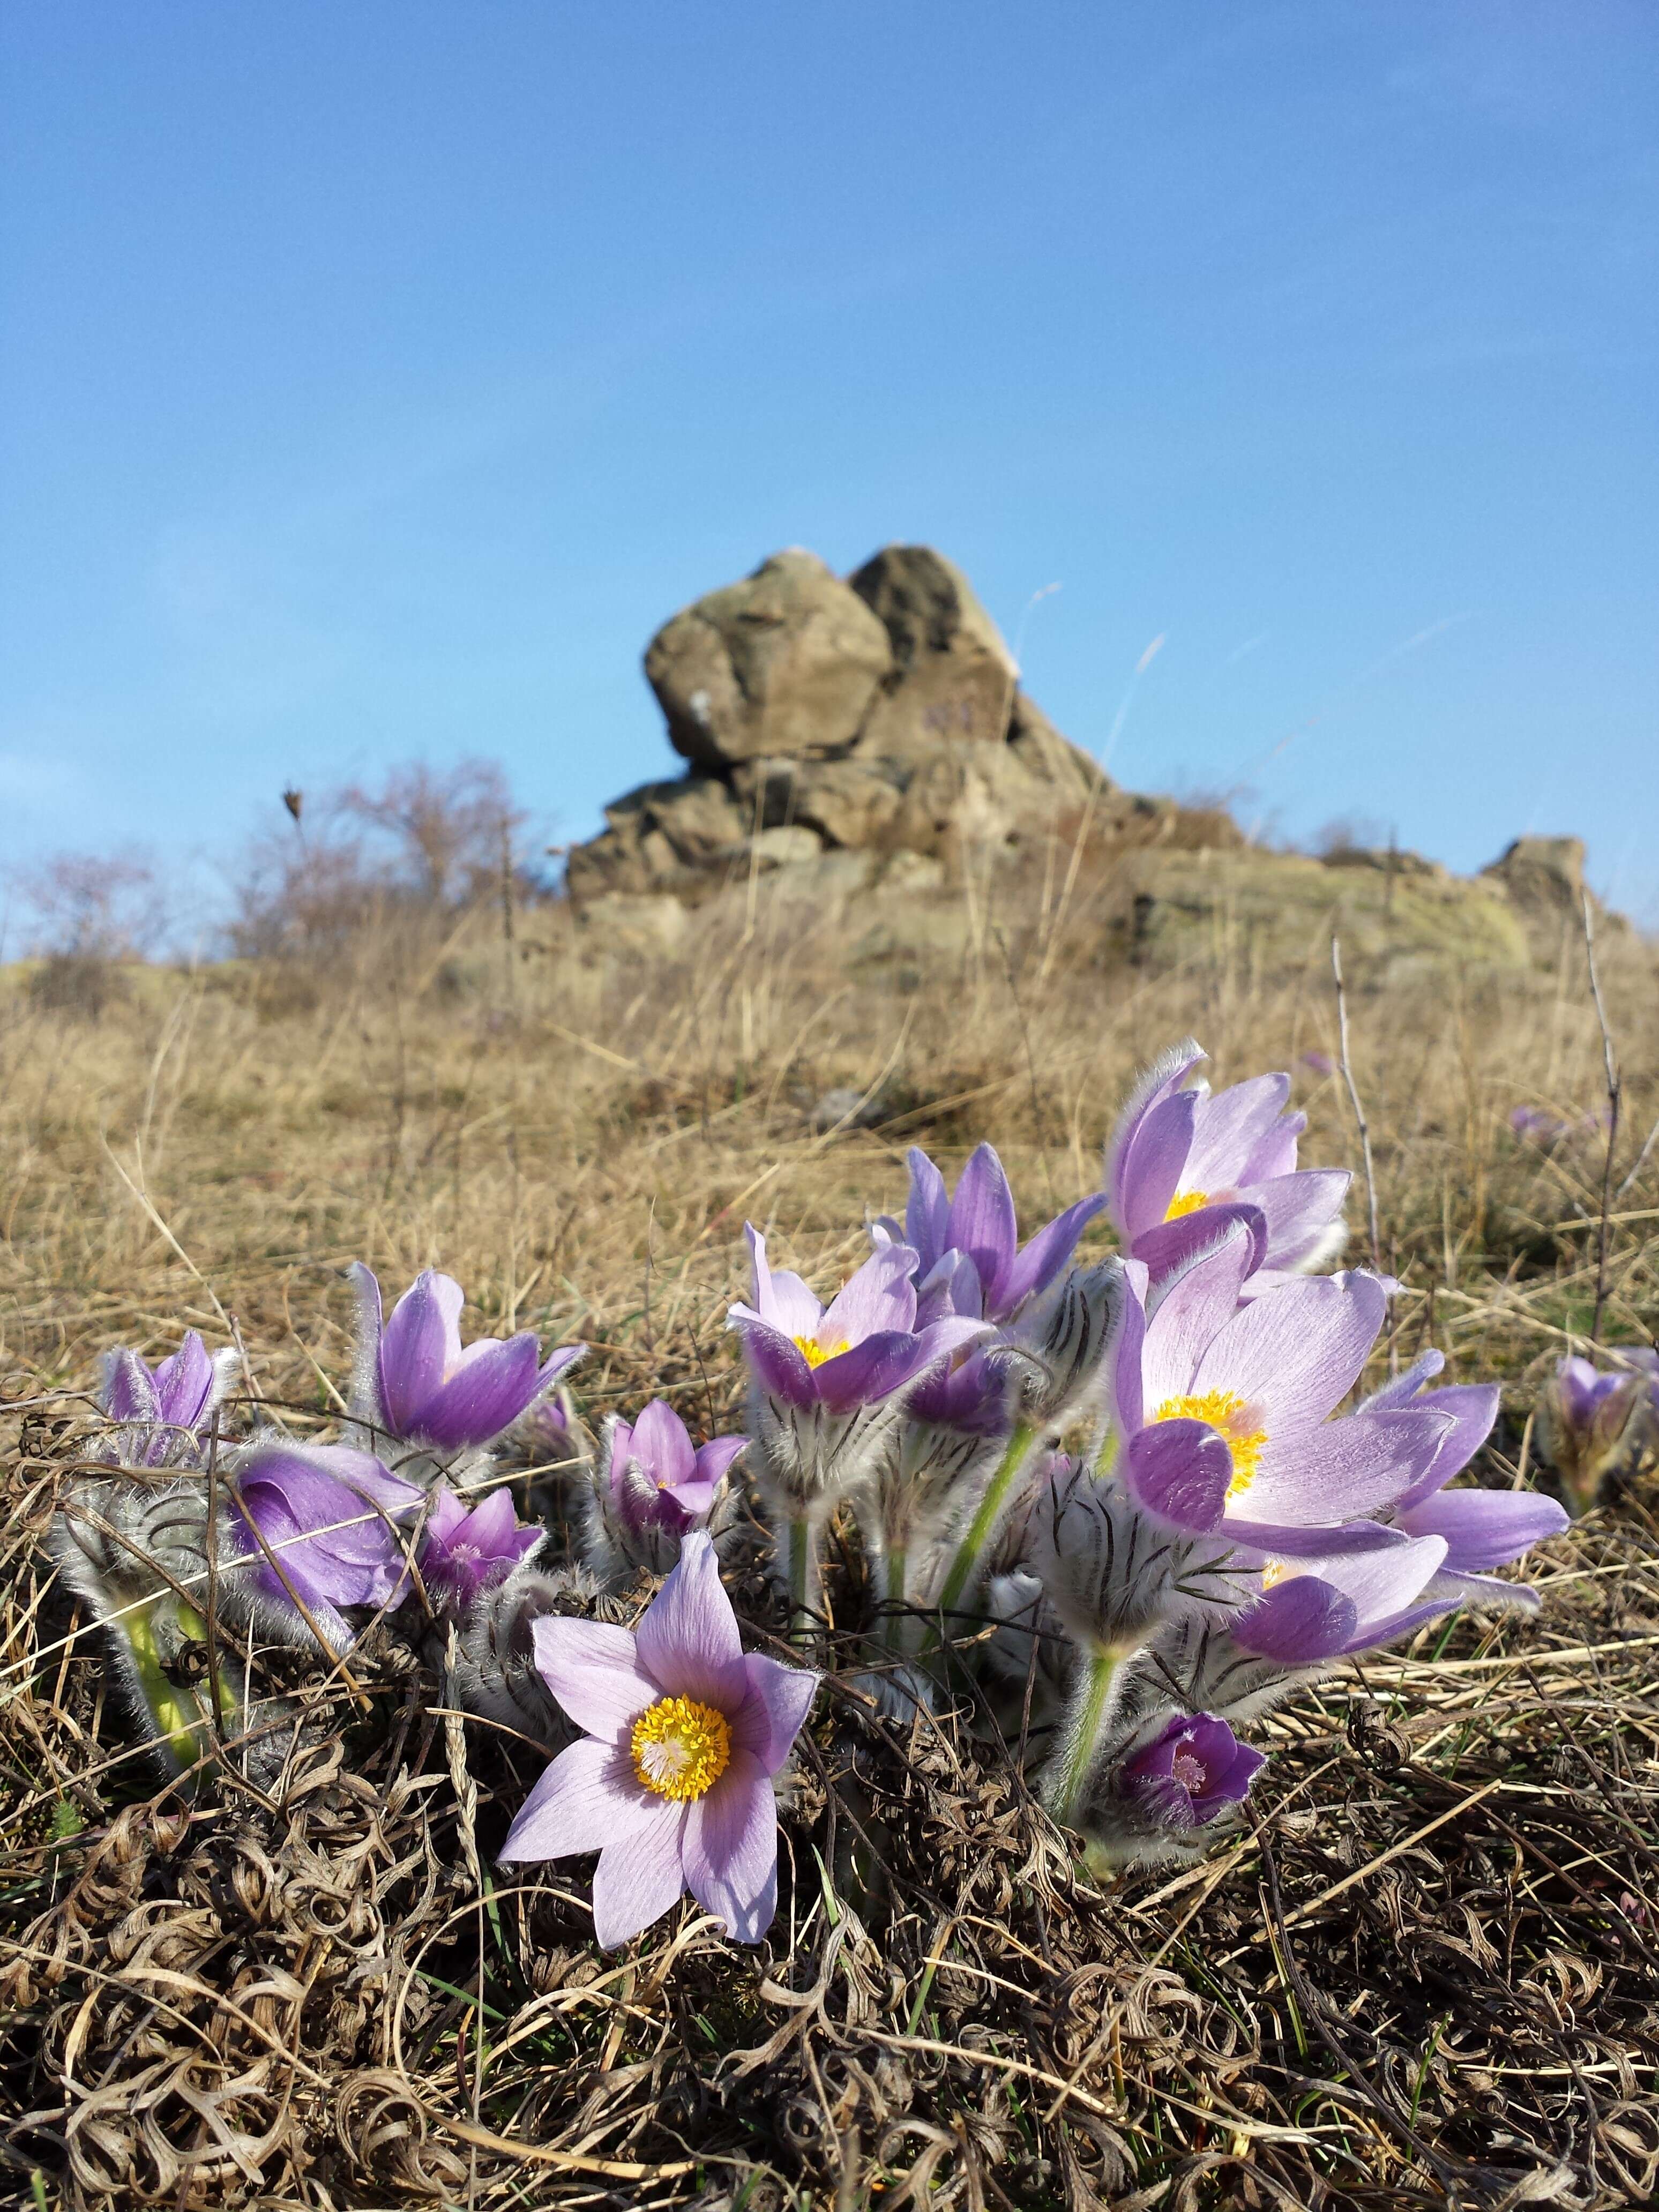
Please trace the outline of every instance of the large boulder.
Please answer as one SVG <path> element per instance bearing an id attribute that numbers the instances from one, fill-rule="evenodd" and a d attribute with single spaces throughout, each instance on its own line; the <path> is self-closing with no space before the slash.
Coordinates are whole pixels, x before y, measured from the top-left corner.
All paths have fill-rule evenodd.
<path id="1" fill-rule="evenodd" d="M 1007 736 L 1019 671 L 994 622 L 958 568 L 928 546 L 890 545 L 853 572 L 849 586 L 881 621 L 890 642 L 893 665 L 864 730 L 861 744 L 872 753 L 902 752 L 945 739 L 968 738 L 1000 743 Z"/>
<path id="2" fill-rule="evenodd" d="M 645 655 L 645 672 L 665 715 L 672 744 L 695 766 L 718 775 L 755 757 L 777 754 L 819 758 L 847 750 L 857 737 L 893 661 L 887 629 L 865 601 L 813 554 L 791 548 L 765 561 L 747 579 L 708 595 L 672 618 L 653 638 Z"/>

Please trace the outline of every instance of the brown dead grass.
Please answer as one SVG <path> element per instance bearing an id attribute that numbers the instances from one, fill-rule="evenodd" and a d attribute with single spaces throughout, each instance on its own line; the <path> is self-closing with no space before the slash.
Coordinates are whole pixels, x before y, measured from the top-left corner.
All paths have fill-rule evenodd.
<path id="1" fill-rule="evenodd" d="M 94 1020 L 12 992 L 0 1052 L 0 1304 L 11 1470 L 0 1719 L 4 2156 L 22 2201 L 76 2205 L 1054 2206 L 1646 2204 L 1657 2172 L 1659 1525 L 1641 1498 L 1597 1512 L 1547 1551 L 1538 1624 L 1463 1625 L 1354 1668 L 1264 1727 L 1277 1757 L 1249 1831 L 1191 1872 L 1089 1886 L 1015 1771 L 960 1715 L 908 1735 L 873 1721 L 849 1685 L 859 1649 L 851 1583 L 787 1834 L 784 1902 L 768 1949 L 735 1952 L 688 1905 L 617 1960 L 593 1952 L 579 1867 L 478 1884 L 536 1760 L 483 1729 L 448 1722 L 441 1676 L 383 1637 L 353 1658 L 369 1718 L 320 1674 L 302 1692 L 328 1723 L 270 1805 L 212 1777 L 187 1810 L 125 1746 L 96 1652 L 36 1549 L 104 1346 L 241 1330 L 258 1390 L 325 1434 L 347 1344 L 341 1267 L 362 1256 L 395 1284 L 435 1261 L 467 1284 L 474 1326 L 590 1340 L 580 1398 L 590 1416 L 664 1392 L 696 1422 L 732 1422 L 741 1389 L 724 1322 L 747 1217 L 821 1284 L 854 1263 L 866 1214 L 901 1202 L 904 1145 L 921 1140 L 950 1164 L 990 1136 L 1033 1218 L 1090 1188 L 1116 1103 L 1136 1065 L 1189 1029 L 1211 1049 L 1218 1081 L 1288 1065 L 1313 1124 L 1305 1158 L 1358 1164 L 1344 1098 L 1301 1057 L 1336 1045 L 1325 951 L 1270 977 L 1225 948 L 1173 973 L 1097 966 L 1078 920 L 1045 977 L 1038 922 L 978 896 L 967 955 L 858 979 L 835 956 L 848 922 L 793 922 L 761 883 L 699 913 L 677 955 L 653 962 L 585 939 L 556 909 L 523 923 L 512 974 L 481 923 L 432 948 L 368 942 L 349 971 L 144 972 Z M 1590 1326 L 1603 1158 L 1589 1136 L 1546 1156 L 1508 1134 L 1511 1104 L 1590 1114 L 1602 1107 L 1601 1046 L 1577 950 L 1557 974 L 1351 977 L 1356 1079 L 1371 1123 L 1383 1264 L 1403 1279 L 1392 1352 L 1440 1344 L 1457 1378 L 1499 1374 L 1507 1388 L 1486 1479 L 1527 1470 L 1536 1380 Z M 1659 1108 L 1659 1027 L 1651 949 L 1610 939 L 1603 976 L 1626 1080 L 1620 1178 Z M 1650 1342 L 1659 1321 L 1659 1161 L 1613 1207 L 1604 1337 Z M 843 1086 L 879 1121 L 820 1127 L 819 1102 Z M 758 1636 L 777 1628 L 758 1580 L 738 1594 Z"/>

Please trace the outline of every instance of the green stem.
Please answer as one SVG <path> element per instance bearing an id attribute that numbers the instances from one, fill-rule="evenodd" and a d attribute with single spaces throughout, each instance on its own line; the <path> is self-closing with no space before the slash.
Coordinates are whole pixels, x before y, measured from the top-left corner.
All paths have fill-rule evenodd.
<path id="1" fill-rule="evenodd" d="M 1115 1425 L 1109 1419 L 1095 1457 L 1094 1474 L 1097 1480 L 1103 1481 L 1113 1474 L 1120 1453 L 1121 1439 Z"/>
<path id="2" fill-rule="evenodd" d="M 885 1647 L 902 1656 L 906 1648 L 908 1622 L 903 1612 L 908 1556 L 902 1549 L 889 1547 L 885 1555 L 885 1611 L 883 1617 L 882 1638 Z"/>
<path id="3" fill-rule="evenodd" d="M 1051 1800 L 1055 1820 L 1064 1825 L 1074 1825 L 1078 1802 L 1104 1715 L 1114 1677 L 1121 1660 L 1117 1653 L 1097 1647 L 1091 1656 L 1075 1727 L 1069 1740 L 1058 1784 Z"/>
<path id="4" fill-rule="evenodd" d="M 937 1602 L 941 1616 L 951 1611 L 977 1574 L 980 1560 L 1001 1517 L 1010 1493 L 1037 1440 L 1039 1431 L 1030 1424 L 1018 1423 L 1012 1431 L 1003 1457 L 989 1483 L 969 1529 L 958 1547 Z"/>
<path id="5" fill-rule="evenodd" d="M 806 1516 L 792 1516 L 788 1522 L 788 1585 L 791 1609 L 791 1636 L 797 1642 L 810 1637 L 815 1626 L 810 1605 L 813 1562 L 812 1527 Z"/>

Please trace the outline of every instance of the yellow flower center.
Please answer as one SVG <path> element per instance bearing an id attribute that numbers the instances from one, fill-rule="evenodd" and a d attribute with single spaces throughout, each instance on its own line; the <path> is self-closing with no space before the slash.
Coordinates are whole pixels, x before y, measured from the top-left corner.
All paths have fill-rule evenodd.
<path id="1" fill-rule="evenodd" d="M 726 1771 L 731 1758 L 730 1729 L 723 1713 L 695 1699 L 677 1696 L 657 1700 L 635 1723 L 631 1737 L 631 1756 L 637 1779 L 647 1789 L 670 1800 L 686 1801 L 702 1797 Z"/>
<path id="2" fill-rule="evenodd" d="M 815 1338 L 797 1334 L 793 1340 L 811 1368 L 815 1369 L 825 1362 L 847 1352 L 851 1347 L 847 1340 L 843 1340 L 827 1348 L 819 1345 Z"/>
<path id="3" fill-rule="evenodd" d="M 1291 1576 L 1292 1571 L 1288 1562 L 1281 1560 L 1270 1560 L 1261 1571 L 1261 1581 L 1263 1591 L 1270 1590 Z"/>
<path id="4" fill-rule="evenodd" d="M 1255 1418 L 1255 1410 L 1237 1392 L 1214 1390 L 1195 1395 L 1182 1395 L 1164 1401 L 1152 1417 L 1154 1421 L 1191 1419 L 1206 1423 L 1222 1436 L 1231 1453 L 1233 1474 L 1225 1496 L 1230 1503 L 1244 1494 L 1254 1480 L 1267 1439 L 1266 1430 L 1249 1428 L 1248 1423 Z"/>
<path id="5" fill-rule="evenodd" d="M 1206 1206 L 1210 1202 L 1209 1194 L 1197 1189 L 1176 1196 L 1171 1200 L 1164 1218 L 1166 1222 L 1179 1219 Z"/>

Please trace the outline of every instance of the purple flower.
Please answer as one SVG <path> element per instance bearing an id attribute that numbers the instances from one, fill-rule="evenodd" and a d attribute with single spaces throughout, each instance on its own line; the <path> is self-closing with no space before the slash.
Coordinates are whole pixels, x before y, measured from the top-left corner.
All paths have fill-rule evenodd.
<path id="1" fill-rule="evenodd" d="M 1297 1140 L 1307 1127 L 1304 1115 L 1284 1111 L 1291 1085 L 1288 1074 L 1263 1075 L 1211 1096 L 1207 1084 L 1186 1080 L 1205 1054 L 1191 1039 L 1163 1055 L 1141 1079 L 1120 1119 L 1106 1155 L 1108 1195 L 1126 1252 L 1145 1263 L 1157 1281 L 1234 1223 L 1247 1224 L 1254 1243 L 1250 1273 L 1310 1270 L 1340 1249 L 1344 1234 L 1339 1216 L 1351 1178 L 1345 1170 L 1296 1170 Z"/>
<path id="2" fill-rule="evenodd" d="M 1139 1799 L 1174 1827 L 1203 1826 L 1247 1796 L 1256 1773 L 1267 1764 L 1265 1755 L 1238 1741 L 1226 1722 L 1207 1713 L 1175 1717 L 1155 1739 L 1126 1761 L 1121 1770 L 1121 1785 L 1126 1794 Z"/>
<path id="3" fill-rule="evenodd" d="M 684 1535 L 707 1522 L 730 1468 L 749 1443 L 742 1437 L 720 1437 L 695 1449 L 684 1423 L 667 1403 L 654 1400 L 646 1407 L 632 1426 L 617 1419 L 610 1424 L 606 1468 L 595 1470 L 593 1483 L 604 1537 L 626 1561 L 654 1572 L 666 1571 L 678 1557 Z"/>
<path id="4" fill-rule="evenodd" d="M 449 1453 L 486 1444 L 501 1434 L 584 1353 L 585 1346 L 565 1347 L 541 1364 L 538 1339 L 527 1331 L 504 1341 L 480 1340 L 463 1348 L 459 1331 L 465 1293 L 454 1279 L 430 1270 L 422 1273 L 398 1302 L 382 1328 L 380 1285 L 369 1269 L 357 1263 L 350 1271 L 359 1300 L 357 1400 L 366 1409 L 362 1417 L 395 1437 Z"/>
<path id="5" fill-rule="evenodd" d="M 1106 1206 L 1104 1194 L 1091 1194 L 1069 1208 L 1019 1247 L 1012 1193 L 997 1152 L 983 1143 L 970 1155 L 951 1199 L 939 1170 L 924 1152 L 912 1148 L 908 1156 L 910 1182 L 903 1236 L 895 1222 L 882 1220 L 872 1230 L 879 1248 L 907 1244 L 915 1252 L 921 1314 L 925 1321 L 951 1312 L 1003 1323 L 1055 1279 L 1068 1263 L 1084 1228 Z"/>
<path id="6" fill-rule="evenodd" d="M 1330 1542 L 1333 1528 L 1362 1522 L 1397 1502 L 1429 1469 L 1451 1423 L 1434 1408 L 1389 1407 L 1329 1419 L 1359 1376 L 1385 1317 L 1386 1293 L 1376 1278 L 1358 1273 L 1291 1280 L 1241 1304 L 1254 1243 L 1247 1227 L 1234 1223 L 1214 1249 L 1191 1261 L 1148 1302 L 1146 1267 L 1131 1260 L 1122 1322 L 1107 1364 L 1126 1487 L 1144 1510 L 1190 1534 L 1221 1533 L 1268 1554 L 1364 1547 L 1389 1540 L 1374 1529 L 1350 1529 L 1341 1547 Z"/>
<path id="7" fill-rule="evenodd" d="M 1546 1387 L 1539 1405 L 1542 1450 L 1559 1474 L 1577 1510 L 1588 1510 L 1614 1485 L 1635 1474 L 1659 1448 L 1659 1354 L 1646 1348 L 1620 1348 L 1617 1356 L 1630 1364 L 1624 1371 L 1599 1372 L 1589 1361 L 1575 1356 L 1561 1360 Z"/>
<path id="8" fill-rule="evenodd" d="M 1328 1077 L 1334 1072 L 1336 1064 L 1329 1055 L 1320 1050 L 1310 1050 L 1301 1054 L 1301 1064 L 1313 1073 L 1322 1077 Z"/>
<path id="9" fill-rule="evenodd" d="M 562 1753 L 540 1778 L 514 1823 L 500 1856 L 509 1863 L 599 1850 L 592 1888 L 595 1936 L 606 1949 L 622 1944 L 665 1913 L 686 1889 L 740 1942 L 757 1942 L 775 1912 L 777 1840 L 773 1783 L 808 1714 L 819 1677 L 744 1651 L 709 1537 L 698 1531 L 686 1536 L 679 1561 L 633 1632 L 580 1620 L 544 1616 L 534 1624 L 538 1666 L 550 1691 L 586 1736 Z"/>
<path id="10" fill-rule="evenodd" d="M 890 1245 L 877 1250 L 844 1285 L 826 1310 L 798 1274 L 769 1270 L 763 1236 L 748 1227 L 753 1272 L 752 1304 L 732 1304 L 728 1322 L 741 1332 L 754 1378 L 767 1395 L 799 1409 L 820 1406 L 839 1414 L 886 1399 L 960 1346 L 987 1333 L 978 1320 L 945 1316 L 917 1330 L 916 1253 L 908 1246 Z"/>
<path id="11" fill-rule="evenodd" d="M 1432 1535 L 1392 1543 L 1383 1549 L 1316 1562 L 1280 1561 L 1270 1565 L 1262 1579 L 1268 1585 L 1257 1602 L 1241 1613 L 1231 1626 L 1234 1640 L 1249 1652 L 1288 1668 L 1313 1665 L 1396 1640 L 1457 1606 L 1456 1593 L 1434 1594 L 1432 1586 L 1447 1558 L 1445 1539 Z"/>
<path id="12" fill-rule="evenodd" d="M 1548 1149 L 1569 1133 L 1570 1125 L 1547 1109 L 1523 1104 L 1512 1109 L 1508 1118 L 1511 1131 L 1519 1139 Z"/>
<path id="13" fill-rule="evenodd" d="M 423 1493 L 391 1474 L 371 1455 L 341 1446 L 315 1446 L 284 1441 L 257 1443 L 237 1458 L 234 1467 L 234 1501 L 247 1528 L 241 1531 L 242 1552 L 252 1562 L 251 1585 L 291 1617 L 293 1601 L 251 1532 L 256 1528 L 279 1559 L 289 1582 L 337 1650 L 349 1646 L 353 1632 L 337 1608 L 345 1606 L 381 1606 L 395 1598 L 405 1577 L 405 1559 L 392 1522 L 420 1507 Z"/>
<path id="14" fill-rule="evenodd" d="M 228 1389 L 237 1355 L 228 1348 L 210 1358 L 198 1331 L 186 1332 L 177 1352 L 151 1369 L 139 1354 L 126 1346 L 118 1347 L 105 1354 L 103 1382 L 97 1397 L 101 1411 L 119 1427 L 112 1441 L 116 1458 L 123 1464 L 148 1467 L 188 1462 L 198 1457 L 198 1437 Z"/>
<path id="15" fill-rule="evenodd" d="M 471 1510 L 444 1484 L 434 1489 L 419 1556 L 420 1573 L 428 1589 L 445 1611 L 459 1620 L 481 1592 L 495 1587 L 538 1547 L 546 1532 L 541 1526 L 520 1527 L 510 1493 L 505 1487 L 495 1489 Z"/>

